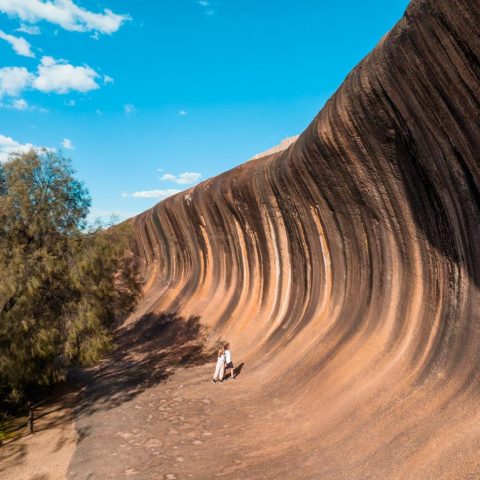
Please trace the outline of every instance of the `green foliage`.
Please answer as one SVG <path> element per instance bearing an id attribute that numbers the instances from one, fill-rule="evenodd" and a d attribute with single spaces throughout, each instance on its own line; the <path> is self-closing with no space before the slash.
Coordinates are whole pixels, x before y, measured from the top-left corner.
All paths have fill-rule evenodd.
<path id="1" fill-rule="evenodd" d="M 4 170 L 2 165 L 0 162 L 0 195 L 2 195 L 6 194 L 6 182 Z"/>
<path id="2" fill-rule="evenodd" d="M 91 201 L 85 186 L 73 177 L 73 170 L 68 160 L 55 153 L 38 154 L 33 151 L 6 162 L 0 172 L 0 401 L 18 404 L 23 396 L 43 385 L 49 385 L 63 379 L 70 363 L 93 364 L 112 346 L 111 328 L 114 321 L 132 309 L 139 292 L 132 257 L 127 254 L 131 235 L 129 225 L 125 224 L 105 230 L 100 227 L 86 230 L 86 220 Z"/>

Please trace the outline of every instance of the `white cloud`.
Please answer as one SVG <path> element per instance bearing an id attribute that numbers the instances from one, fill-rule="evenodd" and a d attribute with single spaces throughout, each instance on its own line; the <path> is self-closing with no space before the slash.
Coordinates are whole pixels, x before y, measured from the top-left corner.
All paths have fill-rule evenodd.
<path id="1" fill-rule="evenodd" d="M 132 104 L 125 104 L 124 107 L 124 111 L 127 116 L 133 114 L 135 114 L 137 111 L 136 107 Z"/>
<path id="2" fill-rule="evenodd" d="M 30 43 L 22 37 L 16 37 L 12 35 L 8 34 L 1 30 L 0 31 L 0 38 L 8 42 L 12 47 L 15 52 L 19 55 L 29 57 L 35 57 L 35 54 L 31 50 Z"/>
<path id="3" fill-rule="evenodd" d="M 168 181 L 173 182 L 177 184 L 184 185 L 190 185 L 195 183 L 199 181 L 202 176 L 202 173 L 192 172 L 183 172 L 177 176 L 167 173 L 163 175 L 160 179 L 164 181 Z"/>
<path id="4" fill-rule="evenodd" d="M 151 198 L 160 199 L 164 199 L 172 195 L 176 194 L 180 192 L 180 190 L 174 189 L 157 189 L 153 190 L 139 191 L 131 194 L 131 197 L 136 198 L 150 199 Z M 127 192 L 122 192 L 122 197 L 128 196 Z"/>
<path id="5" fill-rule="evenodd" d="M 9 160 L 10 156 L 18 154 L 26 153 L 32 150 L 39 151 L 45 150 L 54 151 L 54 149 L 32 145 L 31 143 L 22 144 L 16 141 L 12 138 L 0 134 L 0 164 Z"/>
<path id="6" fill-rule="evenodd" d="M 5 109 L 25 111 L 37 111 L 43 113 L 48 112 L 48 110 L 44 108 L 36 106 L 31 106 L 28 102 L 23 99 L 15 99 L 6 103 L 0 102 L 0 108 Z"/>
<path id="7" fill-rule="evenodd" d="M 70 107 L 74 107 L 76 105 L 76 101 L 73 99 L 69 100 L 66 103 L 66 105 Z"/>
<path id="8" fill-rule="evenodd" d="M 103 83 L 106 84 L 114 83 L 114 79 L 111 77 L 107 75 L 104 75 L 103 79 Z"/>
<path id="9" fill-rule="evenodd" d="M 33 77 L 25 67 L 5 67 L 0 69 L 0 97 L 5 95 L 12 96 L 18 96 L 20 92 L 31 84 Z"/>
<path id="10" fill-rule="evenodd" d="M 71 140 L 67 138 L 66 138 L 62 141 L 62 145 L 65 149 L 72 150 L 75 148 Z"/>
<path id="11" fill-rule="evenodd" d="M 12 102 L 12 108 L 19 110 L 25 110 L 29 108 L 28 103 L 23 99 L 17 99 Z"/>
<path id="12" fill-rule="evenodd" d="M 44 20 L 60 26 L 67 30 L 80 32 L 95 31 L 106 34 L 110 34 L 116 32 L 129 17 L 128 15 L 122 15 L 116 14 L 108 9 L 104 9 L 103 13 L 95 13 L 78 6 L 71 0 L 54 0 L 50 1 L 32 0 L 0 0 L 0 12 L 6 13 L 10 16 L 18 17 L 23 21 L 31 24 Z"/>
<path id="13" fill-rule="evenodd" d="M 87 217 L 87 221 L 90 223 L 94 223 L 98 220 L 103 223 L 110 224 L 116 224 L 127 219 L 138 215 L 141 211 L 136 212 L 134 211 L 104 210 L 101 209 L 92 208 Z"/>
<path id="14" fill-rule="evenodd" d="M 0 97 L 4 95 L 13 96 L 18 96 L 25 89 L 30 87 L 43 92 L 52 92 L 60 94 L 64 94 L 74 90 L 83 93 L 100 88 L 96 80 L 100 75 L 88 66 L 73 66 L 63 60 L 57 60 L 51 57 L 43 56 L 36 75 L 32 74 L 25 67 L 7 67 L 0 69 Z"/>
<path id="15" fill-rule="evenodd" d="M 39 35 L 41 34 L 41 30 L 38 26 L 22 24 L 21 25 L 20 27 L 16 29 L 16 31 L 24 33 L 31 35 Z"/>
<path id="16" fill-rule="evenodd" d="M 211 6 L 210 2 L 207 0 L 199 0 L 197 3 L 203 7 L 206 8 Z M 210 8 L 211 9 L 205 10 L 204 11 L 205 15 L 209 16 L 213 16 L 215 14 L 214 10 Z"/>
<path id="17" fill-rule="evenodd" d="M 87 65 L 81 66 L 73 66 L 63 59 L 58 60 L 48 56 L 43 56 L 37 70 L 37 74 L 30 73 L 25 67 L 8 67 L 0 68 L 0 96 L 18 96 L 25 88 L 32 88 L 47 93 L 65 94 L 74 91 L 85 93 L 100 88 L 97 79 L 101 77 L 97 72 Z M 104 83 L 113 83 L 112 77 L 104 76 Z M 68 105 L 73 106 L 72 100 Z"/>
<path id="18" fill-rule="evenodd" d="M 184 110 L 180 110 L 179 113 L 180 116 L 186 116 L 188 112 Z"/>
<path id="19" fill-rule="evenodd" d="M 99 76 L 93 69 L 88 66 L 74 66 L 69 64 L 63 60 L 57 60 L 48 56 L 43 56 L 38 71 L 38 75 L 33 82 L 32 87 L 43 92 L 53 92 L 63 94 L 73 91 L 86 92 L 100 88 L 96 81 Z"/>

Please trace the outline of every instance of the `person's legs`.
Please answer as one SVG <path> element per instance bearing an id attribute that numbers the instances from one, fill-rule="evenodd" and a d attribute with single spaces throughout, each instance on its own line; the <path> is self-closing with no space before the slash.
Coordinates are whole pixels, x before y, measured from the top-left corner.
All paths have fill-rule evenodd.
<path id="1" fill-rule="evenodd" d="M 223 378 L 223 372 L 220 371 L 222 371 L 222 367 L 218 365 L 217 364 L 215 371 L 212 381 L 215 383 L 217 380 Z M 220 376 L 221 374 L 221 378 Z"/>
<path id="2" fill-rule="evenodd" d="M 223 364 L 220 368 L 219 375 L 218 379 L 222 382 L 223 382 L 225 370 L 225 365 Z"/>
<path id="3" fill-rule="evenodd" d="M 226 366 L 227 373 L 229 369 L 230 372 L 230 377 L 228 378 L 234 379 L 234 367 L 232 362 L 229 362 Z"/>

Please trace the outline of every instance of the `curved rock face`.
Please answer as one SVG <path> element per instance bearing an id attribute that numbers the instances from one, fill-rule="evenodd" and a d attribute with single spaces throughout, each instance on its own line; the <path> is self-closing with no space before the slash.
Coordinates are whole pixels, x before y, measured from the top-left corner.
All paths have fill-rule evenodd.
<path id="1" fill-rule="evenodd" d="M 139 255 L 146 280 L 146 298 L 141 311 L 198 315 L 215 338 L 228 339 L 249 366 L 249 376 L 257 380 L 251 394 L 260 403 L 275 396 L 285 403 L 285 425 L 278 448 L 278 456 L 302 435 L 303 478 L 480 478 L 480 434 L 478 408 L 480 361 L 480 31 L 480 3 L 473 0 L 414 0 L 397 26 L 385 36 L 374 51 L 357 66 L 297 141 L 283 152 L 256 159 L 164 201 L 134 219 Z M 263 433 L 264 444 L 269 444 L 268 432 Z"/>

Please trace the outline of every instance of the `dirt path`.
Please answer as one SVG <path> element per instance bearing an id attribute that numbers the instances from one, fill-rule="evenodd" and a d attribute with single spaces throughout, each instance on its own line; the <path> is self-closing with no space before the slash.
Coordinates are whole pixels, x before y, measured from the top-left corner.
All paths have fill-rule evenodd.
<path id="1" fill-rule="evenodd" d="M 36 410 L 35 433 L 9 443 L 0 449 L 0 479 L 5 480 L 65 480 L 67 468 L 76 446 L 77 437 L 72 414 L 73 408 L 77 401 L 77 395 L 70 391 L 58 393 L 56 402 L 49 403 Z"/>

